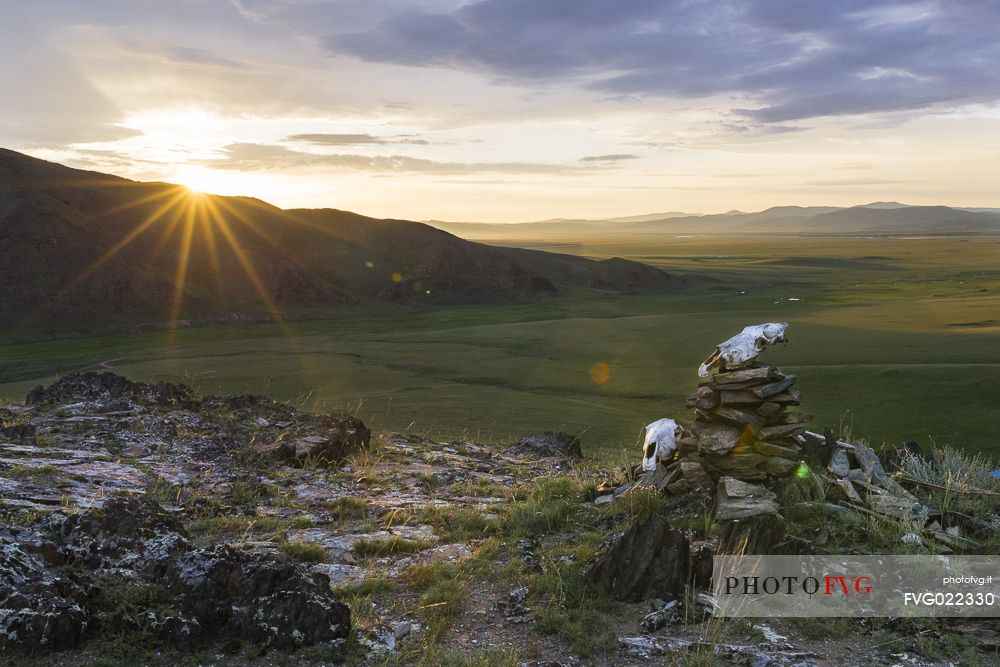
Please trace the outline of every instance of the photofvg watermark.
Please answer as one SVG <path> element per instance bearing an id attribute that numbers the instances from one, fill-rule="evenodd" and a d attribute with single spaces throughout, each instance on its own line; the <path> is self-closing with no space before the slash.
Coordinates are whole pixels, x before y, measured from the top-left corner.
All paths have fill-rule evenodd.
<path id="1" fill-rule="evenodd" d="M 1000 556 L 942 556 L 938 555 L 900 556 L 718 556 L 714 558 L 713 586 L 716 605 L 714 615 L 722 617 L 826 617 L 849 616 L 884 617 L 1000 617 Z"/>

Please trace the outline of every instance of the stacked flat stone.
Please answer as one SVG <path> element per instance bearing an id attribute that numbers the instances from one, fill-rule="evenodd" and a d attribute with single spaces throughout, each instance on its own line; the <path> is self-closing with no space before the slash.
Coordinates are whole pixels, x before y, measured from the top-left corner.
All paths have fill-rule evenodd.
<path id="1" fill-rule="evenodd" d="M 726 475 L 745 480 L 756 480 L 791 474 L 801 462 L 800 437 L 813 416 L 787 410 L 791 406 L 799 406 L 801 398 L 796 376 L 784 374 L 779 368 L 763 363 L 756 363 L 745 368 L 720 372 L 701 382 L 696 393 L 688 397 L 687 406 L 694 409 L 693 437 L 680 442 L 681 456 L 695 458 L 714 476 Z"/>

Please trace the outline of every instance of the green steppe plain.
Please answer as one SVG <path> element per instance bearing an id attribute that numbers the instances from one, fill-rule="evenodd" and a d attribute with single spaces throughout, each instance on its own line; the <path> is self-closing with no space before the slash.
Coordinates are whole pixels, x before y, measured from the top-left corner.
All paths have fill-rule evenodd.
<path id="1" fill-rule="evenodd" d="M 750 323 L 788 320 L 790 345 L 771 349 L 761 358 L 799 376 L 804 410 L 817 416 L 814 425 L 864 438 L 876 445 L 907 440 L 986 452 L 1000 459 L 1000 238 L 660 237 L 647 240 L 517 245 L 602 258 L 620 256 L 647 262 L 675 273 L 699 273 L 719 279 L 679 295 L 620 297 L 574 295 L 533 304 L 433 309 L 387 306 L 345 309 L 323 318 L 275 324 L 209 326 L 162 332 L 0 345 L 0 396 L 20 401 L 31 387 L 72 371 L 112 369 L 133 379 L 187 381 L 203 393 L 264 393 L 308 410 L 345 409 L 360 415 L 374 430 L 402 430 L 437 437 L 469 437 L 501 442 L 539 429 L 582 432 L 586 450 L 632 448 L 644 423 L 666 416 L 691 421 L 683 400 L 697 385 L 696 367 L 715 345 Z M 601 361 L 611 369 L 607 383 L 595 384 L 590 370 Z"/>

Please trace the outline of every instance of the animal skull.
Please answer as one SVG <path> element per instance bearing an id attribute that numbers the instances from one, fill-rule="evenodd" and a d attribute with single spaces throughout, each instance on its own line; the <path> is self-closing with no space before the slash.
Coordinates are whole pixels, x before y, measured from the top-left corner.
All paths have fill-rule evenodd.
<path id="1" fill-rule="evenodd" d="M 730 370 L 746 366 L 753 362 L 760 353 L 770 346 L 779 342 L 788 343 L 785 333 L 788 326 L 787 322 L 780 323 L 767 323 L 745 327 L 740 333 L 720 344 L 710 356 L 699 367 L 698 374 L 702 377 L 707 377 L 713 368 L 718 367 L 723 370 Z"/>
<path id="2" fill-rule="evenodd" d="M 646 471 L 655 470 L 659 461 L 671 461 L 677 448 L 677 439 L 684 436 L 684 429 L 672 419 L 663 418 L 653 422 L 644 427 L 643 459 L 642 468 Z"/>

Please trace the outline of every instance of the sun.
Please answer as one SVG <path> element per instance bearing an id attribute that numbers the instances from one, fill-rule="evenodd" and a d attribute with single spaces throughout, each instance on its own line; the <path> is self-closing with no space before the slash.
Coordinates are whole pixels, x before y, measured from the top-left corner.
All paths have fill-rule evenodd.
<path id="1" fill-rule="evenodd" d="M 174 174 L 169 180 L 186 188 L 193 194 L 212 194 L 227 195 L 238 194 L 240 189 L 237 176 L 229 173 L 197 165 L 183 164 L 178 167 Z"/>

